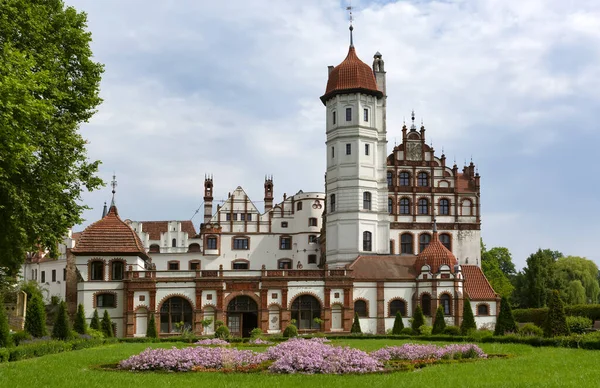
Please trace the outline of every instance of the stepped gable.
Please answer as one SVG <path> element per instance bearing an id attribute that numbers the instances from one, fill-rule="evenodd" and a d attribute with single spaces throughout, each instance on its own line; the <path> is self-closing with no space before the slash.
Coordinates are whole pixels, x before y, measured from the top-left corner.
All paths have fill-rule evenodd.
<path id="1" fill-rule="evenodd" d="M 149 259 L 141 241 L 138 236 L 119 216 L 116 206 L 113 205 L 105 217 L 86 228 L 82 233 L 72 251 L 75 255 L 95 255 L 106 254 L 130 256 L 139 256 L 145 259 Z"/>
<path id="2" fill-rule="evenodd" d="M 357 56 L 354 46 L 350 46 L 347 56 L 344 61 L 334 68 L 329 75 L 325 94 L 321 98 L 324 105 L 328 99 L 338 94 L 353 93 L 360 93 L 373 95 L 377 97 L 382 97 L 383 93 L 378 89 L 373 71 L 370 66 L 361 61 Z"/>
<path id="3" fill-rule="evenodd" d="M 464 284 L 465 290 L 470 300 L 493 300 L 500 297 L 495 292 L 482 271 L 481 268 L 476 265 L 463 265 L 461 266 L 464 278 Z"/>
<path id="4" fill-rule="evenodd" d="M 160 240 L 162 233 L 168 232 L 168 225 L 169 221 L 139 221 L 142 225 L 142 232 L 145 232 L 149 234 L 149 240 Z M 193 224 L 191 220 L 186 221 L 175 221 L 181 223 L 181 230 L 188 234 L 188 238 L 194 238 L 198 235 Z"/>
<path id="5" fill-rule="evenodd" d="M 416 257 L 411 255 L 407 256 L 387 255 L 369 255 L 367 256 L 360 256 L 352 263 L 347 268 L 351 270 L 355 280 L 383 280 L 387 279 L 400 280 L 414 280 L 418 273 L 415 269 L 414 265 Z"/>
<path id="6" fill-rule="evenodd" d="M 417 259 L 415 263 L 415 268 L 419 273 L 425 264 L 430 265 L 432 273 L 437 273 L 441 265 L 449 265 L 451 272 L 454 272 L 454 266 L 458 264 L 456 257 L 439 241 L 437 230 L 434 230 L 432 239 L 428 246 L 423 251 L 417 255 Z"/>

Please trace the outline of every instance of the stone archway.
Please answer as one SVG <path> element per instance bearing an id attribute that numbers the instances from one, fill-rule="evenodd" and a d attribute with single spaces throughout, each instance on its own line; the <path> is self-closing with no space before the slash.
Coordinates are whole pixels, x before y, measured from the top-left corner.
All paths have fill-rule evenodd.
<path id="1" fill-rule="evenodd" d="M 180 296 L 173 296 L 163 301 L 160 308 L 160 322 L 159 326 L 161 334 L 178 333 L 185 329 L 193 332 L 193 307 L 188 299 Z"/>
<path id="2" fill-rule="evenodd" d="M 227 305 L 227 325 L 232 336 L 249 337 L 252 330 L 259 327 L 259 314 L 257 302 L 251 297 L 247 295 L 242 295 L 232 298 Z"/>

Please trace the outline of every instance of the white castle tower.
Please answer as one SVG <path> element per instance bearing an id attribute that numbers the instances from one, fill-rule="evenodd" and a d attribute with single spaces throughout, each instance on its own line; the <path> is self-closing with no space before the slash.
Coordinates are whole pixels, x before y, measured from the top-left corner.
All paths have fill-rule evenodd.
<path id="1" fill-rule="evenodd" d="M 385 76 L 381 54 L 377 53 L 372 68 L 358 59 L 352 40 L 352 26 L 350 26 L 350 45 L 348 54 L 344 61 L 336 67 L 330 66 L 326 92 L 320 99 L 326 107 L 327 162 L 326 183 L 327 206 L 326 229 L 326 261 L 331 267 L 342 266 L 356 259 L 358 255 L 389 254 L 390 224 L 387 208 L 388 188 L 386 180 L 386 160 L 387 156 Z"/>

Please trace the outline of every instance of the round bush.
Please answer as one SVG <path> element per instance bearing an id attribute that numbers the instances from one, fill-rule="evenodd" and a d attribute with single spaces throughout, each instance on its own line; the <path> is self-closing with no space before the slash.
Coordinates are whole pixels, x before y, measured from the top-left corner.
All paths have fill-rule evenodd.
<path id="1" fill-rule="evenodd" d="M 31 340 L 32 336 L 26 331 L 19 331 L 12 334 L 12 340 L 14 344 L 14 345 L 18 346 L 21 341 Z"/>
<path id="2" fill-rule="evenodd" d="M 566 316 L 567 325 L 571 333 L 579 334 L 583 334 L 586 330 L 592 328 L 592 320 L 586 317 L 576 316 Z"/>
<path id="3" fill-rule="evenodd" d="M 542 337 L 543 335 L 543 329 L 539 327 L 532 323 L 528 323 L 521 327 L 518 332 L 520 335 L 529 336 L 533 336 Z"/>
<path id="4" fill-rule="evenodd" d="M 419 327 L 419 333 L 422 335 L 431 335 L 432 333 L 432 328 L 431 326 L 423 325 Z"/>
<path id="5" fill-rule="evenodd" d="M 461 330 L 460 327 L 456 326 L 446 326 L 442 333 L 448 335 L 457 336 L 461 334 Z"/>
<path id="6" fill-rule="evenodd" d="M 259 338 L 263 335 L 263 331 L 259 328 L 254 328 L 250 333 L 250 337 L 253 338 Z"/>
<path id="7" fill-rule="evenodd" d="M 220 325 L 215 331 L 215 338 L 225 339 L 229 338 L 230 334 L 230 332 L 227 326 L 223 325 Z"/>
<path id="8" fill-rule="evenodd" d="M 413 335 L 415 334 L 412 328 L 410 327 L 404 327 L 400 332 L 401 335 Z"/>
<path id="9" fill-rule="evenodd" d="M 286 338 L 288 338 L 297 337 L 298 335 L 297 327 L 295 325 L 291 324 L 287 326 L 283 333 L 283 337 Z"/>

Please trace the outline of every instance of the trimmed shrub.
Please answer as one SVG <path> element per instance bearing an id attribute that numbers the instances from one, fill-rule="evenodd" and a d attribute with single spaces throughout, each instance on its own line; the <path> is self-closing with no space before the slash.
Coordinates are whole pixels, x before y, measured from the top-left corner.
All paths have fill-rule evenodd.
<path id="1" fill-rule="evenodd" d="M 393 327 L 392 332 L 392 334 L 396 335 L 400 335 L 402 333 L 403 329 L 405 329 L 402 316 L 400 312 L 401 311 L 397 311 L 395 318 Z M 412 334 L 412 330 L 411 328 L 411 332 Z"/>
<path id="2" fill-rule="evenodd" d="M 146 337 L 149 338 L 157 338 L 158 336 L 155 319 L 155 314 L 151 312 L 149 312 L 149 317 L 147 325 Z"/>
<path id="3" fill-rule="evenodd" d="M 52 332 L 52 338 L 62 340 L 67 340 L 70 336 L 70 331 L 67 313 L 66 308 L 66 302 L 60 302 L 58 312 L 54 324 Z"/>
<path id="4" fill-rule="evenodd" d="M 214 333 L 215 338 L 225 339 L 229 338 L 230 334 L 228 327 L 223 324 L 224 325 L 220 325 L 215 331 L 215 335 Z"/>
<path id="5" fill-rule="evenodd" d="M 519 329 L 518 334 L 524 336 L 531 336 L 542 337 L 544 333 L 543 334 L 543 329 L 539 327 L 532 323 L 527 323 Z"/>
<path id="6" fill-rule="evenodd" d="M 582 334 L 592 327 L 592 320 L 586 317 L 574 316 L 566 316 L 566 322 L 570 333 L 578 334 Z"/>
<path id="7" fill-rule="evenodd" d="M 7 362 L 8 362 L 10 357 L 10 353 L 9 349 L 5 348 L 0 348 L 0 363 Z"/>
<path id="8" fill-rule="evenodd" d="M 215 323 L 215 329 L 217 329 L 219 327 L 224 325 L 224 322 L 220 320 L 216 320 Z"/>
<path id="9" fill-rule="evenodd" d="M 419 334 L 420 332 L 419 330 L 421 326 L 425 325 L 425 317 L 424 317 L 422 309 L 420 305 L 417 305 L 417 306 L 414 312 L 413 317 L 411 321 L 411 327 L 415 333 Z"/>
<path id="10" fill-rule="evenodd" d="M 431 326 L 423 325 L 419 327 L 419 332 L 421 335 L 428 336 L 432 334 L 432 328 Z"/>
<path id="11" fill-rule="evenodd" d="M 461 335 L 461 329 L 457 326 L 446 326 L 442 333 L 442 334 L 454 336 L 458 336 Z"/>
<path id="12" fill-rule="evenodd" d="M 529 309 L 520 309 L 514 310 L 514 314 L 516 322 L 532 322 L 538 326 L 542 327 L 548 313 L 548 308 L 533 308 Z M 576 316 L 587 317 L 593 321 L 600 320 L 600 304 L 595 304 L 593 305 L 569 305 L 564 307 L 566 316 Z"/>
<path id="13" fill-rule="evenodd" d="M 446 327 L 446 323 L 444 317 L 444 313 L 443 308 L 440 304 L 437 309 L 432 329 L 432 334 L 441 334 L 444 330 Z"/>
<path id="14" fill-rule="evenodd" d="M 549 309 L 548 314 L 544 323 L 544 335 L 547 337 L 554 337 L 569 334 L 569 330 L 564 309 L 564 305 L 557 290 L 553 290 L 551 294 L 549 302 Z"/>
<path id="15" fill-rule="evenodd" d="M 524 323 L 533 322 L 537 327 L 542 327 L 546 318 L 548 312 L 548 308 L 532 308 L 528 309 L 518 309 L 514 310 L 514 317 L 517 322 Z"/>
<path id="16" fill-rule="evenodd" d="M 283 333 L 283 337 L 286 338 L 290 338 L 297 337 L 298 335 L 297 327 L 295 325 L 291 324 L 289 324 L 285 329 Z"/>
<path id="17" fill-rule="evenodd" d="M 503 335 L 508 332 L 516 333 L 518 330 L 513 316 L 511 307 L 506 297 L 502 297 L 501 302 L 500 308 L 500 312 L 498 317 L 494 333 L 495 336 Z"/>
<path id="18" fill-rule="evenodd" d="M 468 298 L 465 298 L 463 302 L 463 319 L 460 326 L 460 332 L 464 335 L 468 335 L 472 331 L 477 329 L 476 323 L 474 317 L 470 301 Z"/>
<path id="19" fill-rule="evenodd" d="M 95 308 L 93 316 L 91 320 L 90 325 L 89 327 L 94 330 L 100 330 L 100 321 L 98 313 L 98 312 Z"/>
<path id="20" fill-rule="evenodd" d="M 10 333 L 10 329 L 8 321 L 8 317 L 6 311 L 6 310 L 2 299 L 0 295 L 0 347 L 8 347 L 12 345 L 12 339 Z M 0 362 L 2 362 L 2 356 L 0 356 Z"/>
<path id="21" fill-rule="evenodd" d="M 402 335 L 413 335 L 415 334 L 412 328 L 408 327 L 406 327 L 402 329 L 399 334 Z"/>
<path id="22" fill-rule="evenodd" d="M 250 333 L 250 338 L 252 338 L 254 339 L 262 337 L 263 333 L 263 331 L 259 328 L 254 328 Z"/>
<path id="23" fill-rule="evenodd" d="M 103 333 L 106 338 L 110 338 L 114 337 L 113 327 L 112 322 L 110 318 L 110 316 L 107 310 L 105 310 L 103 316 L 102 320 L 100 324 L 102 333 Z"/>
<path id="24" fill-rule="evenodd" d="M 83 304 L 79 304 L 77 310 L 73 325 L 73 330 L 78 333 L 81 334 L 86 334 L 87 330 L 87 323 L 86 321 L 84 308 Z"/>
<path id="25" fill-rule="evenodd" d="M 351 333 L 362 333 L 361 326 L 360 328 L 360 323 L 358 313 L 355 313 L 355 315 L 353 323 L 351 329 Z"/>
<path id="26" fill-rule="evenodd" d="M 103 333 L 101 331 L 89 328 L 86 334 L 87 335 L 88 335 L 93 339 L 104 339 L 105 337 Z"/>
<path id="27" fill-rule="evenodd" d="M 38 294 L 34 293 L 31 300 L 27 303 L 25 326 L 25 330 L 29 333 L 34 337 L 43 337 L 47 335 L 46 322 L 46 316 L 44 304 L 42 298 Z"/>
<path id="28" fill-rule="evenodd" d="M 32 339 L 32 337 L 28 332 L 24 331 L 20 331 L 13 333 L 11 337 L 13 342 L 15 346 L 17 346 L 23 341 L 27 341 Z"/>

